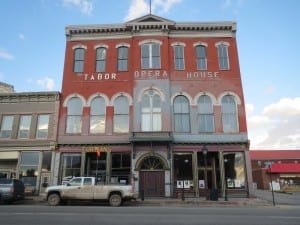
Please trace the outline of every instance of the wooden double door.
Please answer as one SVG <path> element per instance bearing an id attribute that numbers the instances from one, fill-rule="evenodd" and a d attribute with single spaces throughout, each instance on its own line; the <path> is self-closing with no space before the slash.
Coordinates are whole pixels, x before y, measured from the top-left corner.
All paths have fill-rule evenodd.
<path id="1" fill-rule="evenodd" d="M 161 170 L 163 171 L 140 171 L 139 188 L 140 186 L 140 196 L 144 195 L 144 197 L 164 197 L 165 195 L 165 171 Z"/>

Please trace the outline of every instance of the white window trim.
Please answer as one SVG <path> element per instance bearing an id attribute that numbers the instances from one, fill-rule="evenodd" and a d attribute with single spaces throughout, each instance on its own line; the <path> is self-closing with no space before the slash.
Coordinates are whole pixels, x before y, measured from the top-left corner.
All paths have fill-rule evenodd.
<path id="1" fill-rule="evenodd" d="M 119 92 L 117 93 L 112 96 L 109 104 L 111 105 L 109 106 L 114 106 L 114 103 L 117 98 L 121 96 L 122 96 L 126 97 L 128 101 L 128 105 L 131 106 L 132 106 L 133 102 L 133 100 L 131 96 L 127 93 L 123 92 Z"/>
<path id="2" fill-rule="evenodd" d="M 73 94 L 68 95 L 65 99 L 63 103 L 63 107 L 67 107 L 68 102 L 71 98 L 75 97 L 79 97 L 82 101 L 83 107 L 86 107 L 87 106 L 85 98 L 81 95 L 77 93 L 73 93 Z"/>
<path id="3" fill-rule="evenodd" d="M 97 44 L 99 45 L 95 45 L 94 47 L 95 51 L 97 48 L 103 48 L 107 49 L 110 47 L 108 45 L 102 44 Z"/>
<path id="4" fill-rule="evenodd" d="M 104 98 L 106 106 L 110 105 L 109 104 L 109 99 L 104 93 L 100 93 L 98 92 L 90 96 L 88 100 L 87 101 L 86 106 L 88 107 L 92 106 L 91 105 L 92 100 L 96 97 L 100 97 Z"/>
<path id="5" fill-rule="evenodd" d="M 75 45 L 71 48 L 74 50 L 79 48 L 83 48 L 83 49 L 87 50 L 87 46 L 80 44 L 76 45 Z"/>
<path id="6" fill-rule="evenodd" d="M 118 44 L 114 47 L 116 48 L 125 47 L 129 48 L 130 46 L 130 44 L 126 43 L 121 43 L 119 44 Z"/>

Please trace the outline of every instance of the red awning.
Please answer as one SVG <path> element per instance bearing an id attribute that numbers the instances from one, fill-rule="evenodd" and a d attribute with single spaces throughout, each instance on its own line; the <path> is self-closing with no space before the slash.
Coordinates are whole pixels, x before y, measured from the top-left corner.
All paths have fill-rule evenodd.
<path id="1" fill-rule="evenodd" d="M 300 173 L 300 163 L 276 163 L 271 165 L 271 173 Z"/>

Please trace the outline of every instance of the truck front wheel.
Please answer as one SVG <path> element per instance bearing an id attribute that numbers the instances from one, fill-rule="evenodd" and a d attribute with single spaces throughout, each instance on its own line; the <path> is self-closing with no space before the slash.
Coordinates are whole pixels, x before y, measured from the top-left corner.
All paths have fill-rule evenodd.
<path id="1" fill-rule="evenodd" d="M 53 193 L 49 195 L 48 198 L 48 204 L 52 206 L 56 206 L 59 205 L 59 204 L 61 200 L 59 194 L 55 193 Z"/>
<path id="2" fill-rule="evenodd" d="M 122 198 L 120 194 L 112 194 L 111 196 L 110 194 L 109 200 L 109 204 L 112 206 L 117 207 L 121 205 L 122 203 Z"/>

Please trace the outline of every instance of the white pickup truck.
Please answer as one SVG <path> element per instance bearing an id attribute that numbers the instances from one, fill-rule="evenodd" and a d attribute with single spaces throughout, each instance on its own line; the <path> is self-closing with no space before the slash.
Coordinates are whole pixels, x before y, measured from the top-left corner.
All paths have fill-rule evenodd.
<path id="1" fill-rule="evenodd" d="M 96 184 L 94 177 L 75 177 L 69 181 L 66 185 L 53 186 L 47 187 L 45 193 L 45 197 L 49 205 L 55 206 L 59 204 L 64 201 L 75 200 L 80 200 L 103 201 L 108 201 L 111 206 L 120 206 L 124 201 L 129 200 L 136 199 L 137 195 L 134 191 L 132 185 L 114 184 Z"/>

